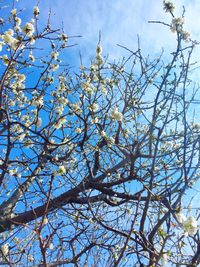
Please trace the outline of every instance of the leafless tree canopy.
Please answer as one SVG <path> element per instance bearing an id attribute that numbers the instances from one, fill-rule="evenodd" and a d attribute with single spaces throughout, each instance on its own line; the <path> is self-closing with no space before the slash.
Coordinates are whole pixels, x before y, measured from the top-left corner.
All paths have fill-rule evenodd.
<path id="1" fill-rule="evenodd" d="M 144 55 L 138 41 L 138 48 L 134 51 L 124 48 L 129 55 L 120 62 L 111 62 L 103 56 L 102 45 L 98 44 L 92 60 L 87 64 L 81 63 L 80 70 L 75 71 L 68 66 L 65 57 L 77 39 L 69 37 L 61 30 L 52 30 L 49 19 L 45 28 L 41 31 L 39 21 L 39 8 L 35 7 L 33 13 L 34 21 L 20 23 L 20 10 L 12 9 L 10 14 L 0 21 L 1 25 L 0 116 L 0 266 L 86 266 L 128 266 L 164 266 L 165 262 L 171 266 L 198 266 L 200 262 L 200 243 L 198 227 L 199 211 L 189 205 L 192 198 L 191 192 L 198 182 L 200 157 L 200 131 L 199 116 L 196 111 L 199 99 L 199 84 L 190 78 L 195 76 L 195 66 L 192 56 L 196 45 L 184 28 L 183 17 L 175 17 L 173 4 L 165 0 L 164 8 L 172 18 L 171 24 L 161 23 L 172 31 L 177 41 L 176 49 L 154 58 Z"/>

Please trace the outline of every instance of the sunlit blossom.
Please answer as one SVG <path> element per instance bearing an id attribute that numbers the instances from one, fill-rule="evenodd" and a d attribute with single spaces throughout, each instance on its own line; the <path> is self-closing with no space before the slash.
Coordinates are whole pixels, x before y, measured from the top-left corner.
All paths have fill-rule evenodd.
<path id="1" fill-rule="evenodd" d="M 51 57 L 55 60 L 57 60 L 59 53 L 57 51 L 53 51 L 51 54 Z"/>
<path id="2" fill-rule="evenodd" d="M 21 18 L 17 17 L 15 17 L 15 20 L 16 26 L 20 26 L 21 24 Z"/>
<path id="3" fill-rule="evenodd" d="M 97 111 L 99 106 L 98 105 L 97 103 L 94 103 L 90 105 L 89 108 L 92 112 L 96 112 Z"/>
<path id="4" fill-rule="evenodd" d="M 76 133 L 80 134 L 82 131 L 82 129 L 80 128 L 76 128 L 75 131 Z"/>
<path id="5" fill-rule="evenodd" d="M 22 141 L 23 141 L 26 135 L 26 133 L 20 133 L 16 138 L 17 140 Z"/>
<path id="6" fill-rule="evenodd" d="M 103 46 L 98 45 L 96 49 L 96 53 L 99 55 L 101 55 L 103 50 L 102 47 Z"/>
<path id="7" fill-rule="evenodd" d="M 175 6 L 171 1 L 165 0 L 163 2 L 164 7 L 163 7 L 166 13 L 167 12 L 171 12 L 171 13 L 175 10 Z"/>
<path id="8" fill-rule="evenodd" d="M 8 243 L 4 244 L 2 247 L 1 245 L 1 250 L 4 256 L 7 256 L 9 252 L 9 244 Z"/>
<path id="9" fill-rule="evenodd" d="M 48 224 L 48 218 L 45 216 L 43 220 L 43 224 L 45 225 Z M 61 166 L 60 165 L 60 167 L 61 167 Z"/>
<path id="10" fill-rule="evenodd" d="M 52 71 L 56 71 L 59 67 L 59 65 L 57 64 L 51 64 L 51 69 Z"/>
<path id="11" fill-rule="evenodd" d="M 186 217 L 184 214 L 180 213 L 176 215 L 177 219 L 182 226 L 182 227 L 186 234 L 193 235 L 197 232 L 198 228 L 198 223 L 196 219 L 192 216 Z"/>
<path id="12" fill-rule="evenodd" d="M 21 82 L 25 81 L 26 77 L 24 74 L 18 74 L 17 77 L 18 81 Z"/>
<path id="13" fill-rule="evenodd" d="M 182 31 L 182 28 L 184 23 L 184 19 L 181 17 L 176 17 L 172 19 L 171 27 L 171 31 L 173 32 L 180 31 L 178 32 Z"/>
<path id="14" fill-rule="evenodd" d="M 60 36 L 60 39 L 64 41 L 65 43 L 68 39 L 68 36 L 64 33 L 63 32 Z"/>
<path id="15" fill-rule="evenodd" d="M 61 128 L 66 121 L 66 118 L 64 117 L 62 118 L 60 118 L 54 126 L 55 129 L 57 129 Z"/>
<path id="16" fill-rule="evenodd" d="M 37 120 L 36 126 L 39 127 L 42 125 L 42 119 L 39 117 Z"/>
<path id="17" fill-rule="evenodd" d="M 13 37 L 14 33 L 15 32 L 11 29 L 7 30 L 7 31 L 3 33 L 1 37 L 3 41 L 9 45 L 12 45 L 16 39 Z"/>
<path id="18" fill-rule="evenodd" d="M 60 167 L 59 165 L 59 169 L 58 173 L 61 174 L 65 174 L 66 173 L 66 169 L 62 164 Z"/>
<path id="19" fill-rule="evenodd" d="M 0 42 L 0 51 L 1 53 L 4 43 L 3 42 Z"/>
<path id="20" fill-rule="evenodd" d="M 183 227 L 184 231 L 190 235 L 192 235 L 196 234 L 196 233 L 198 229 L 198 225 L 197 221 L 193 216 L 189 216 L 183 223 Z"/>
<path id="21" fill-rule="evenodd" d="M 23 31 L 27 36 L 31 37 L 33 35 L 34 31 L 34 25 L 31 23 L 26 23 L 24 27 L 23 26 Z"/>
<path id="22" fill-rule="evenodd" d="M 111 118 L 111 119 L 119 121 L 122 121 L 123 120 L 123 116 L 121 112 L 119 112 L 117 107 L 115 107 L 111 112 L 110 116 Z"/>
<path id="23" fill-rule="evenodd" d="M 6 67 L 9 63 L 9 59 L 7 55 L 3 55 L 1 58 L 5 66 L 6 64 Z"/>
<path id="24" fill-rule="evenodd" d="M 35 62 L 35 58 L 31 52 L 29 55 L 29 59 L 33 62 Z"/>
<path id="25" fill-rule="evenodd" d="M 38 5 L 37 7 L 36 5 L 33 9 L 33 14 L 36 16 L 38 16 L 40 12 L 39 9 Z"/>
<path id="26" fill-rule="evenodd" d="M 14 16 L 16 16 L 17 12 L 17 9 L 12 9 L 10 13 Z"/>

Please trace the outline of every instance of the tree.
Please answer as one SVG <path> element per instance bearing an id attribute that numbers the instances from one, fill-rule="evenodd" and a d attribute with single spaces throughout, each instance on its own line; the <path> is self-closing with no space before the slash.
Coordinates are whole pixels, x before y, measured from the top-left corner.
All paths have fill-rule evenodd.
<path id="1" fill-rule="evenodd" d="M 188 206 L 192 197 L 190 191 L 199 180 L 200 146 L 200 125 L 194 109 L 198 101 L 199 84 L 191 81 L 191 75 L 195 69 L 192 55 L 194 48 L 197 44 L 184 29 L 184 14 L 180 17 L 175 16 L 173 3 L 165 0 L 164 9 L 173 17 L 170 24 L 159 22 L 168 27 L 176 35 L 177 43 L 176 50 L 163 58 L 162 54 L 154 59 L 143 56 L 139 43 L 136 52 L 125 48 L 129 53 L 129 57 L 119 62 L 110 63 L 102 54 L 101 43 L 97 45 L 95 56 L 88 67 L 82 64 L 79 71 L 73 71 L 59 59 L 64 57 L 65 49 L 71 49 L 70 38 L 61 30 L 53 30 L 50 25 L 50 18 L 44 30 L 40 30 L 39 19 L 39 8 L 35 7 L 33 11 L 34 19 L 21 26 L 20 11 L 12 9 L 10 15 L 1 20 L 1 65 L 0 104 L 0 144 L 1 148 L 0 163 L 0 184 L 1 188 L 0 211 L 0 225 L 1 265 L 9 266 L 94 266 L 163 266 L 166 260 L 170 266 L 198 266 L 200 262 L 200 243 L 198 227 L 199 211 Z"/>

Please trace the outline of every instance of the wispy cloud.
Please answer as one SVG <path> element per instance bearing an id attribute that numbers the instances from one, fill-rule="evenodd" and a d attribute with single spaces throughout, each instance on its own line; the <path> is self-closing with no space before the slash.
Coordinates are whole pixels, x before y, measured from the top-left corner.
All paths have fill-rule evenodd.
<path id="1" fill-rule="evenodd" d="M 172 50 L 176 42 L 176 37 L 165 27 L 161 25 L 149 24 L 148 20 L 156 20 L 165 21 L 170 23 L 171 17 L 162 10 L 162 0 L 153 0 L 149 1 L 143 0 L 100 0 L 56 0 L 46 0 L 40 2 L 41 14 L 41 18 L 45 21 L 50 7 L 52 10 L 52 24 L 60 26 L 63 21 L 67 35 L 81 35 L 84 37 L 76 41 L 79 45 L 77 53 L 80 51 L 82 55 L 92 55 L 98 40 L 100 30 L 102 34 L 102 42 L 105 54 L 109 54 L 111 58 L 120 58 L 124 52 L 121 48 L 117 47 L 116 44 L 124 45 L 133 50 L 137 48 L 137 33 L 140 37 L 141 45 L 146 54 L 159 54 L 162 48 Z M 200 11 L 200 4 L 199 0 L 174 0 L 177 10 L 177 16 L 180 16 L 182 12 L 182 6 L 185 5 L 187 13 L 185 17 L 186 27 L 192 34 L 195 39 L 200 39 L 200 35 L 198 27 L 200 21 L 199 17 Z M 21 5 L 29 9 L 31 5 L 27 1 L 21 0 Z M 37 2 L 33 0 L 32 3 L 34 4 Z"/>

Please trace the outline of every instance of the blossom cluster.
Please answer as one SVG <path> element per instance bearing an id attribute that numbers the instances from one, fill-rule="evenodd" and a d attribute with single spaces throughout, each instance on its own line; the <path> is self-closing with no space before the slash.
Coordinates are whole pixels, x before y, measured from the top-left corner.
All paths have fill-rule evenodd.
<path id="1" fill-rule="evenodd" d="M 186 235 L 192 235 L 196 234 L 196 233 L 198 229 L 198 223 L 196 219 L 192 216 L 186 217 L 184 214 L 180 213 L 176 215 L 178 221 L 181 225 Z"/>
<path id="2" fill-rule="evenodd" d="M 113 121 L 114 120 L 121 122 L 123 119 L 123 114 L 120 112 L 119 112 L 117 107 L 115 107 L 111 112 L 110 117 Z"/>
<path id="3" fill-rule="evenodd" d="M 163 3 L 164 7 L 163 7 L 165 11 L 166 12 L 170 12 L 171 13 L 175 10 L 175 6 L 172 2 L 168 0 L 164 0 Z"/>
<path id="4" fill-rule="evenodd" d="M 1 250 L 3 254 L 3 256 L 7 256 L 9 252 L 9 245 L 10 244 L 6 243 L 2 246 L 1 245 Z"/>
<path id="5" fill-rule="evenodd" d="M 178 32 L 182 31 L 184 22 L 184 19 L 181 17 L 176 17 L 172 19 L 171 27 L 171 31 L 174 32 L 178 31 Z"/>

